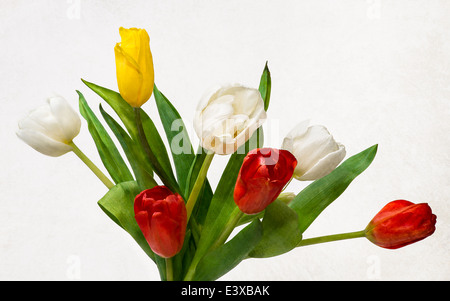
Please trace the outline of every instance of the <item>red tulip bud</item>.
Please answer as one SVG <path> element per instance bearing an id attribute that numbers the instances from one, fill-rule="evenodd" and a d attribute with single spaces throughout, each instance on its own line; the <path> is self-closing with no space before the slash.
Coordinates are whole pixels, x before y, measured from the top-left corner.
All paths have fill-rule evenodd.
<path id="1" fill-rule="evenodd" d="M 404 200 L 397 200 L 389 203 L 374 217 L 365 229 L 366 237 L 373 243 L 381 247 L 391 249 L 399 248 L 423 239 L 431 235 L 435 231 L 436 215 L 432 214 L 431 208 L 425 203 L 417 204 Z"/>
<path id="2" fill-rule="evenodd" d="M 268 205 L 274 201 L 281 192 L 284 187 L 292 177 L 295 168 L 297 164 L 297 160 L 289 151 L 267 148 L 251 150 L 244 159 L 239 173 L 235 187 L 234 194 L 234 198 L 235 202 L 242 212 L 249 214 L 254 214 L 263 211 Z"/>
<path id="3" fill-rule="evenodd" d="M 187 216 L 185 204 L 182 198 L 179 194 L 173 193 L 165 186 L 156 186 L 153 188 L 142 191 L 135 199 L 134 206 L 135 218 L 142 232 L 153 252 L 162 257 L 169 258 L 177 254 L 181 249 L 183 244 L 187 222 Z"/>

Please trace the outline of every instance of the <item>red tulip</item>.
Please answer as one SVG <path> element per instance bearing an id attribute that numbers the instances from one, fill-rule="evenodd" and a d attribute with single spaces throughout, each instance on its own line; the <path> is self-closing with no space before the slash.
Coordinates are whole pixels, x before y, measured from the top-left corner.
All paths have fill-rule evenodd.
<path id="1" fill-rule="evenodd" d="M 436 221 L 436 215 L 432 214 L 431 208 L 425 203 L 415 204 L 405 200 L 397 200 L 389 203 L 374 217 L 365 229 L 366 237 L 373 243 L 381 247 L 391 249 L 399 248 L 423 239 L 434 233 Z"/>
<path id="2" fill-rule="evenodd" d="M 295 168 L 297 164 L 297 160 L 289 151 L 267 148 L 251 150 L 244 159 L 237 180 L 234 191 L 234 198 L 235 202 L 242 212 L 249 214 L 254 214 L 262 211 L 278 197 L 284 187 L 292 177 Z"/>
<path id="3" fill-rule="evenodd" d="M 142 232 L 153 252 L 162 257 L 169 258 L 177 254 L 181 249 L 183 244 L 187 222 L 187 215 L 184 201 L 180 195 L 172 192 L 165 186 L 156 186 L 153 188 L 142 191 L 135 199 L 134 206 L 135 218 Z"/>

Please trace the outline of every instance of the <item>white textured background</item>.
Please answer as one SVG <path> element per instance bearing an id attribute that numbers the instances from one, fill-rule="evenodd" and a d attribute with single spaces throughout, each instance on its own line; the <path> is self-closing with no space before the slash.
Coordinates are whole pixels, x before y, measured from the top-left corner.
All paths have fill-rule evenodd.
<path id="1" fill-rule="evenodd" d="M 305 233 L 305 237 L 360 230 L 389 201 L 402 198 L 415 202 L 428 202 L 437 216 L 437 229 L 434 235 L 416 244 L 397 250 L 381 249 L 362 239 L 299 248 L 281 256 L 268 259 L 246 260 L 221 280 L 450 280 L 449 232 L 450 164 L 450 2 L 445 0 L 401 1 L 374 0 L 326 1 L 238 1 L 196 0 L 174 1 L 0 0 L 0 133 L 1 137 L 0 176 L 0 280 L 159 280 L 156 268 L 132 239 L 100 210 L 96 203 L 106 191 L 101 182 L 71 153 L 58 158 L 46 157 L 28 147 L 15 136 L 18 120 L 53 93 L 65 96 L 75 108 L 78 104 L 76 89 L 84 93 L 91 106 L 96 109 L 100 99 L 81 83 L 80 78 L 117 90 L 113 47 L 119 40 L 118 27 L 145 27 L 150 35 L 158 88 L 175 104 L 187 124 L 191 123 L 197 101 L 206 88 L 216 83 L 235 82 L 256 87 L 267 59 L 273 82 L 269 117 L 273 126 L 267 130 L 266 145 L 278 148 L 284 135 L 300 120 L 310 119 L 312 124 L 325 124 L 338 141 L 346 145 L 348 157 L 374 144 L 379 143 L 378 153 L 372 165 L 350 185 L 341 197 L 326 209 Z M 84 122 L 82 132 L 74 141 L 97 163 L 101 164 Z M 216 184 L 226 161 L 216 157 L 210 170 L 210 180 Z M 159 125 L 152 98 L 144 107 Z M 306 183 L 293 182 L 288 190 L 299 191 Z"/>

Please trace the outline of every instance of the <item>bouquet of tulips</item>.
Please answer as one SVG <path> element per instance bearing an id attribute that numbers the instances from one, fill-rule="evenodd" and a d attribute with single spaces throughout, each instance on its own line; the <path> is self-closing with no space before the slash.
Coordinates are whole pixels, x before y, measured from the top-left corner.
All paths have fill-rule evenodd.
<path id="1" fill-rule="evenodd" d="M 344 145 L 337 143 L 325 127 L 301 122 L 288 133 L 280 148 L 264 147 L 262 125 L 267 118 L 271 88 L 271 77 L 267 64 L 263 71 L 258 89 L 236 85 L 220 86 L 206 93 L 197 106 L 193 126 L 201 144 L 195 152 L 184 122 L 173 105 L 156 87 L 148 34 L 144 29 L 120 28 L 121 42 L 114 47 L 119 93 L 84 80 L 84 84 L 101 97 L 114 110 L 120 121 L 107 113 L 100 103 L 99 112 L 116 139 L 115 143 L 103 124 L 79 91 L 79 111 L 85 120 L 102 162 L 109 175 L 105 175 L 72 141 L 80 132 L 81 121 L 78 115 L 62 97 L 54 97 L 19 122 L 18 136 L 37 151 L 50 156 L 60 156 L 72 150 L 105 185 L 109 191 L 97 202 L 99 206 L 118 226 L 127 231 L 156 265 L 162 280 L 216 280 L 247 258 L 263 258 L 277 256 L 303 246 L 337 240 L 364 237 L 379 247 L 395 249 L 423 239 L 435 231 L 436 218 L 427 203 L 415 204 L 405 200 L 397 200 L 389 203 L 370 221 L 365 229 L 353 232 L 305 239 L 303 233 L 326 207 L 339 197 L 354 179 L 370 165 L 377 151 L 376 144 L 343 161 L 346 154 Z M 212 188 L 206 175 L 215 155 L 230 157 L 216 187 Z M 151 119 L 141 107 L 153 95 L 168 144 L 167 148 Z M 283 192 L 292 179 L 312 182 L 299 193 Z M 118 151 L 117 141 L 126 157 Z"/>

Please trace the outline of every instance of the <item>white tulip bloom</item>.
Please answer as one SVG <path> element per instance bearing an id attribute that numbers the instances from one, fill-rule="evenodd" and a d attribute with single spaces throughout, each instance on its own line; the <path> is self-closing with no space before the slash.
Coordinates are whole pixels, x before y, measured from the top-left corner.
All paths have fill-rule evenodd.
<path id="1" fill-rule="evenodd" d="M 249 139 L 252 135 L 262 124 L 266 118 L 266 113 L 264 109 L 264 102 L 258 90 L 237 85 L 229 85 L 215 89 L 211 92 L 206 94 L 201 100 L 198 106 L 194 119 L 194 128 L 201 142 L 202 147 L 217 154 L 224 155 L 230 154 L 234 152 Z"/>
<path id="2" fill-rule="evenodd" d="M 345 146 L 336 142 L 332 136 L 324 126 L 316 125 L 308 127 L 308 122 L 301 122 L 287 135 L 282 144 L 282 148 L 291 152 L 296 158 L 298 162 L 294 172 L 294 177 L 299 180 L 306 181 L 315 180 L 327 175 L 336 168 L 346 155 Z"/>
<path id="3" fill-rule="evenodd" d="M 70 144 L 74 138 L 80 133 L 81 121 L 78 115 L 63 97 L 53 97 L 48 99 L 46 105 L 39 107 L 32 111 L 23 119 L 18 123 L 19 129 L 16 133 L 19 138 L 36 150 L 46 155 L 55 157 L 60 156 L 72 150 L 72 146 Z"/>

